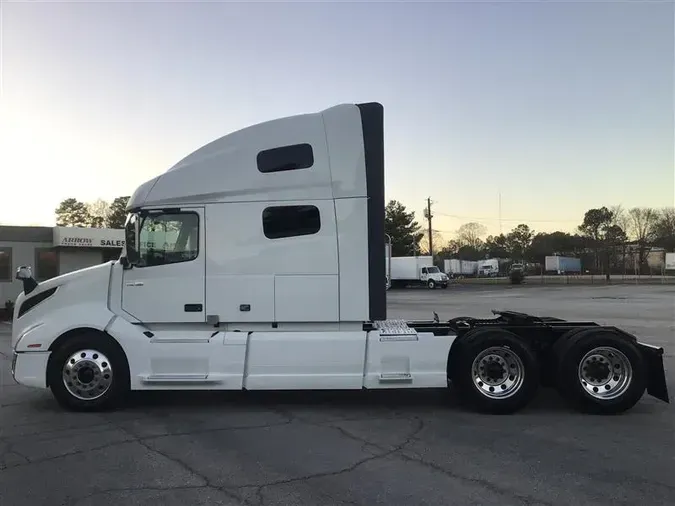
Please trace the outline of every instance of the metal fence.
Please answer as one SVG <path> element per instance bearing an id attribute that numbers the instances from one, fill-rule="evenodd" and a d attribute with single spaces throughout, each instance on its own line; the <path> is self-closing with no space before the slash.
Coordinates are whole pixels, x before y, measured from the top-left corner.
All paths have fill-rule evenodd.
<path id="1" fill-rule="evenodd" d="M 532 274 L 525 277 L 524 284 L 530 284 L 553 285 L 570 285 L 574 284 L 583 285 L 631 284 L 671 284 L 675 285 L 675 275 L 657 274 L 645 274 L 641 275 L 629 274 L 611 274 L 608 279 L 606 275 L 602 274 L 570 275 L 536 275 Z M 464 284 L 510 284 L 510 280 L 508 276 L 502 276 L 490 278 L 467 278 L 454 280 L 453 283 Z"/>

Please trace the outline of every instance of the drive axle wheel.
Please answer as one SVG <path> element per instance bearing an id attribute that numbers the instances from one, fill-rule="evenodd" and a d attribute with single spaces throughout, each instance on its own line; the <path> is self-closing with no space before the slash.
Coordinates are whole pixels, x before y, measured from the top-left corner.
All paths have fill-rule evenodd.
<path id="1" fill-rule="evenodd" d="M 473 334 L 466 335 L 460 349 L 460 356 L 452 362 L 457 369 L 450 375 L 459 388 L 459 395 L 468 404 L 480 411 L 496 414 L 507 414 L 515 412 L 526 406 L 535 397 L 539 382 L 539 369 L 536 356 L 527 344 L 512 333 L 501 329 L 482 329 Z"/>
<path id="2" fill-rule="evenodd" d="M 524 376 L 524 366 L 517 354 L 505 347 L 490 347 L 481 352 L 474 360 L 472 364 L 472 379 L 477 388 L 489 399 L 498 399 L 510 397 L 515 394 L 522 385 Z"/>
<path id="3" fill-rule="evenodd" d="M 68 409 L 79 411 L 90 411 L 106 409 L 115 405 L 129 388 L 129 377 L 127 361 L 122 350 L 106 334 L 92 334 L 74 336 L 53 352 L 50 358 L 47 374 L 49 386 L 57 401 Z"/>
<path id="4" fill-rule="evenodd" d="M 636 345 L 611 331 L 588 329 L 574 335 L 559 358 L 559 376 L 558 381 L 560 393 L 579 410 L 600 414 L 614 414 L 623 412 L 633 407 L 640 399 L 644 393 L 647 381 L 645 366 L 640 352 Z"/>

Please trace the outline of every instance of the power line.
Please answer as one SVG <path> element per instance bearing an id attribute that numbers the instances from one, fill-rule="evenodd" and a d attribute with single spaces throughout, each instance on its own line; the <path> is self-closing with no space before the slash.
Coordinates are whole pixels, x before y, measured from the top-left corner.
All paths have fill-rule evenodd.
<path id="1" fill-rule="evenodd" d="M 485 217 L 467 216 L 450 214 L 439 212 L 435 213 L 442 216 L 460 219 L 476 220 L 487 221 L 493 221 L 502 222 L 500 221 L 527 223 L 527 222 L 548 223 L 580 223 L 579 219 L 557 220 L 544 220 L 540 219 L 518 218 L 491 218 Z"/>

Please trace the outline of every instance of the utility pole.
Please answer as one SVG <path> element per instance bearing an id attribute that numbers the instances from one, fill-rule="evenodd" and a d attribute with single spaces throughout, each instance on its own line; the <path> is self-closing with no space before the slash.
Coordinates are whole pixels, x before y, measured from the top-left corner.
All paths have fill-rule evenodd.
<path id="1" fill-rule="evenodd" d="M 431 204 L 431 200 L 429 196 L 427 199 L 426 217 L 428 222 L 428 231 L 429 253 L 433 258 L 433 246 L 432 227 L 432 223 Z"/>
<path id="2" fill-rule="evenodd" d="M 501 191 L 499 191 L 498 209 L 499 213 L 499 228 L 500 236 L 502 233 L 502 208 Z"/>

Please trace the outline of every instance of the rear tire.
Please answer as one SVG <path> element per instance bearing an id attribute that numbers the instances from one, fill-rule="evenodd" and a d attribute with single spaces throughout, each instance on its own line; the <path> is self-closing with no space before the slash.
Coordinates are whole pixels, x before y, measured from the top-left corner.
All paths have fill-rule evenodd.
<path id="1" fill-rule="evenodd" d="M 463 402 L 480 412 L 495 414 L 511 414 L 525 407 L 535 397 L 539 384 L 539 367 L 537 357 L 528 345 L 514 334 L 503 329 L 481 329 L 472 336 L 468 335 L 459 350 L 460 355 L 452 362 L 457 369 L 451 372 L 451 376 L 458 389 L 458 393 Z"/>
<path id="2" fill-rule="evenodd" d="M 117 407 L 129 389 L 129 370 L 127 360 L 121 348 L 106 335 L 92 333 L 72 337 L 53 352 L 50 358 L 47 374 L 48 383 L 53 395 L 62 407 L 75 411 L 99 411 Z"/>
<path id="3" fill-rule="evenodd" d="M 582 412 L 607 415 L 622 413 L 632 408 L 643 396 L 647 383 L 646 365 L 637 346 L 628 340 L 618 336 L 613 331 L 590 329 L 575 334 L 574 342 L 564 350 L 564 354 L 559 358 L 558 381 L 558 389 L 561 395 L 574 407 Z"/>

